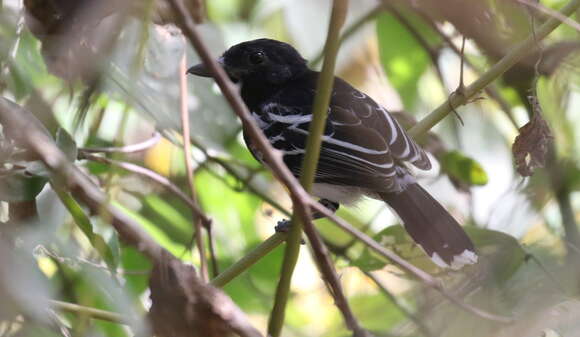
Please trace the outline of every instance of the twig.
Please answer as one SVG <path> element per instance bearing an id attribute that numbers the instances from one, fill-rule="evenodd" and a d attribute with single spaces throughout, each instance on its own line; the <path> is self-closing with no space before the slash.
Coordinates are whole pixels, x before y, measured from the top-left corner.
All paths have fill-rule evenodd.
<path id="1" fill-rule="evenodd" d="M 495 100 L 516 130 L 519 128 L 517 123 L 511 113 L 511 107 L 507 101 L 502 97 L 497 88 L 492 82 L 484 89 L 488 95 L 490 97 Z M 431 17 L 419 9 L 417 12 L 427 23 L 445 42 L 448 46 L 456 55 L 461 56 L 461 51 L 453 42 L 437 25 L 432 19 Z M 470 62 L 468 58 L 463 58 L 465 64 L 478 73 L 482 72 L 477 66 Z"/>
<path id="2" fill-rule="evenodd" d="M 302 201 L 308 201 L 310 205 L 327 216 L 335 222 L 354 230 L 351 234 L 382 255 L 393 261 L 397 260 L 399 265 L 406 265 L 404 269 L 414 275 L 427 285 L 438 290 L 451 301 L 468 311 L 481 317 L 503 322 L 510 322 L 510 319 L 485 312 L 464 303 L 447 293 L 432 277 L 381 246 L 369 237 L 353 228 L 310 197 L 296 182 L 294 178 L 282 162 L 280 153 L 274 150 L 257 127 L 231 82 L 223 70 L 211 56 L 192 22 L 184 10 L 182 3 L 178 0 L 169 0 L 178 14 L 179 23 L 185 33 L 214 77 L 225 97 L 230 103 L 235 113 L 241 118 L 246 130 L 266 159 L 276 176 L 289 188 L 296 211 L 305 219 L 310 220 L 310 209 L 303 206 Z"/>
<path id="3" fill-rule="evenodd" d="M 399 310 L 413 322 L 422 333 L 426 337 L 433 337 L 434 335 L 427 326 L 418 316 L 411 312 L 399 301 L 395 295 L 391 293 L 379 278 L 374 275 L 374 273 L 367 271 L 361 270 L 361 272 L 365 274 L 377 287 Z M 338 256 L 343 258 L 348 262 L 352 264 L 353 260 L 348 254 L 344 246 L 333 246 L 327 242 L 327 245 L 332 252 Z"/>
<path id="4" fill-rule="evenodd" d="M 225 171 L 243 182 L 247 182 L 246 186 L 249 191 L 254 194 L 258 196 L 267 203 L 273 207 L 287 216 L 291 216 L 291 213 L 280 204 L 269 196 L 265 194 L 257 188 L 250 183 L 251 177 L 254 175 L 251 173 L 247 176 L 243 177 L 237 169 L 229 162 L 218 157 L 213 156 L 209 154 L 206 148 L 199 142 L 192 138 L 192 142 L 198 149 L 202 151 L 205 156 L 208 160 L 216 163 L 222 167 Z M 227 182 L 220 176 L 216 174 L 215 176 L 223 181 L 227 184 Z M 211 170 L 207 171 L 211 174 L 215 173 Z M 233 189 L 239 191 L 239 189 L 235 189 L 235 187 L 229 186 Z M 202 167 L 206 165 L 206 163 L 201 163 Z M 250 170 L 248 167 L 244 169 Z"/>
<path id="5" fill-rule="evenodd" d="M 442 104 L 408 131 L 415 138 L 421 136 L 435 125 L 451 112 L 450 106 L 457 107 L 466 103 L 469 99 L 487 86 L 529 53 L 536 43 L 536 39 L 538 41 L 543 39 L 562 23 L 557 18 L 551 18 L 536 30 L 536 37 L 530 35 L 528 38 L 514 47 L 500 60 L 479 78 L 474 82 L 465 88 L 465 96 L 454 95 L 448 98 L 448 100 Z M 571 0 L 559 13 L 566 17 L 572 14 L 576 9 L 580 8 L 580 0 Z"/>
<path id="6" fill-rule="evenodd" d="M 239 116 L 245 131 L 253 140 L 253 143 L 263 155 L 265 160 L 269 165 L 275 175 L 289 190 L 293 201 L 294 209 L 304 222 L 311 221 L 310 209 L 304 205 L 304 200 L 309 200 L 309 195 L 297 181 L 282 160 L 282 154 L 273 148 L 267 139 L 256 124 L 242 100 L 234 85 L 226 74 L 222 67 L 218 65 L 210 53 L 198 32 L 193 21 L 189 16 L 181 0 L 168 0 L 176 14 L 176 21 L 195 49 L 204 63 L 212 74 L 216 82 L 235 113 Z"/>
<path id="7" fill-rule="evenodd" d="M 397 298 L 393 293 L 391 293 L 378 277 L 374 275 L 374 273 L 366 271 L 362 271 L 378 288 L 399 310 L 413 322 L 425 337 L 430 337 L 434 336 L 434 335 L 426 324 L 416 315 L 408 310 Z"/>
<path id="8" fill-rule="evenodd" d="M 244 256 L 244 257 L 210 281 L 211 284 L 217 287 L 222 287 L 230 281 L 239 275 L 266 255 L 268 254 L 279 245 L 287 239 L 287 233 L 276 233 L 270 237 Z"/>
<path id="9" fill-rule="evenodd" d="M 580 24 L 559 12 L 545 6 L 540 3 L 527 0 L 515 0 L 523 5 L 528 6 L 551 17 L 556 19 L 567 25 L 580 32 Z"/>
<path id="10" fill-rule="evenodd" d="M 143 176 L 154 181 L 167 189 L 188 205 L 191 209 L 195 211 L 195 216 L 201 219 L 205 222 L 211 223 L 212 219 L 205 214 L 193 200 L 167 178 L 151 170 L 132 163 L 119 161 L 88 153 L 79 153 L 79 159 L 85 159 L 116 166 L 127 171 Z"/>
<path id="11" fill-rule="evenodd" d="M 436 290 L 450 301 L 466 311 L 482 318 L 504 323 L 511 323 L 513 319 L 506 317 L 493 314 L 472 306 L 462 301 L 449 292 L 433 277 L 427 273 L 411 264 L 395 253 L 385 248 L 371 238 L 367 235 L 361 232 L 322 205 L 317 202 L 312 201 L 310 205 L 314 210 L 319 212 L 333 222 L 340 228 L 358 239 L 378 254 L 386 258 L 405 271 L 414 276 L 425 285 Z"/>
<path id="12" fill-rule="evenodd" d="M 194 235 L 200 259 L 200 275 L 203 282 L 208 282 L 208 277 L 207 262 L 202 235 L 202 231 L 201 218 L 196 218 L 196 214 L 199 207 L 197 202 L 195 184 L 193 174 L 193 167 L 191 155 L 189 119 L 189 114 L 187 101 L 188 95 L 187 91 L 186 70 L 186 55 L 184 51 L 181 59 L 179 68 L 180 76 L 180 107 L 182 126 L 183 147 L 186 169 L 188 183 L 190 190 L 192 202 L 198 206 L 192 209 L 195 230 Z"/>
<path id="13" fill-rule="evenodd" d="M 318 80 L 315 100 L 313 104 L 313 118 L 309 128 L 305 158 L 302 165 L 300 181 L 306 190 L 310 191 L 314 181 L 321 145 L 321 138 L 326 122 L 327 112 L 334 83 L 334 72 L 336 57 L 340 44 L 340 31 L 345 20 L 348 7 L 348 0 L 335 0 L 333 4 L 327 39 L 325 45 L 324 61 L 321 73 Z M 361 327 L 351 310 L 325 246 L 319 234 L 311 222 L 304 224 L 304 229 L 313 250 L 318 267 L 348 328 L 353 331 L 355 336 L 363 336 L 367 334 Z M 294 217 L 288 238 L 285 258 L 282 271 L 282 276 L 276 294 L 276 300 L 269 324 L 269 333 L 273 336 L 278 336 L 281 330 L 286 303 L 290 286 L 290 281 L 298 256 L 302 230 L 299 222 Z"/>
<path id="14" fill-rule="evenodd" d="M 211 267 L 212 271 L 212 277 L 216 277 L 220 273 L 216 255 L 215 250 L 214 244 L 213 229 L 213 222 L 209 222 L 204 226 L 207 232 L 208 249 L 209 249 Z"/>
<path id="15" fill-rule="evenodd" d="M 565 234 L 565 242 L 567 242 L 569 246 L 576 247 L 580 246 L 580 234 L 578 229 L 578 225 L 573 207 L 570 198 L 570 192 L 567 187 L 558 187 L 554 182 L 552 187 L 556 195 L 556 200 L 560 211 L 562 224 Z M 568 250 L 568 259 L 574 261 L 578 262 L 578 257 L 577 253 L 571 255 L 572 251 Z M 551 175 L 555 175 L 554 168 L 549 167 L 549 171 Z M 557 179 L 556 177 L 551 179 Z"/>
<path id="16" fill-rule="evenodd" d="M 289 188 L 296 212 L 308 221 L 309 217 L 309 209 L 304 208 L 303 201 L 308 200 L 311 206 L 329 217 L 336 223 L 342 221 L 342 225 L 347 224 L 307 196 L 302 188 L 296 184 L 295 180 L 284 166 L 279 153 L 272 149 L 255 124 L 223 70 L 213 59 L 200 37 L 195 27 L 186 13 L 181 2 L 177 0 L 170 0 L 171 4 L 177 12 L 180 25 L 208 68 L 213 74 L 224 95 L 240 118 L 246 130 L 264 156 L 278 178 Z M 466 304 L 444 290 L 431 276 L 409 264 L 393 253 L 385 249 L 366 235 L 357 231 L 353 233 L 346 229 L 374 250 L 393 261 L 397 260 L 398 265 L 417 277 L 425 284 L 439 291 L 449 300 L 467 311 L 480 317 L 501 322 L 511 322 L 511 319 L 491 314 Z M 466 88 L 466 94 L 465 98 L 454 97 L 449 99 L 454 107 L 462 104 L 500 75 L 524 56 L 534 41 L 529 38 L 517 46 L 479 79 Z M 416 136 L 423 133 L 437 123 L 449 113 L 449 102 L 446 102 L 413 128 L 410 133 Z M 549 20 L 538 30 L 538 38 L 544 38 L 560 23 L 555 20 Z M 561 14 L 569 15 L 580 6 L 580 0 L 573 0 L 561 10 Z"/>
<path id="17" fill-rule="evenodd" d="M 456 90 L 452 92 L 450 96 L 458 94 L 462 96 L 465 95 L 464 72 L 464 64 L 465 56 L 464 52 L 466 39 L 463 35 L 462 42 L 460 52 L 460 67 L 459 82 L 458 86 Z M 459 121 L 462 126 L 464 126 L 464 122 L 462 118 L 454 107 L 450 105 L 450 108 Z"/>
<path id="18" fill-rule="evenodd" d="M 300 179 L 301 184 L 307 191 L 311 190 L 314 181 L 321 145 L 321 137 L 325 126 L 328 107 L 334 82 L 334 70 L 339 44 L 339 38 L 340 30 L 345 20 L 348 6 L 348 0 L 335 0 L 333 4 L 327 39 L 325 46 L 325 56 L 322 71 L 318 79 L 316 94 L 312 112 L 313 118 L 310 124 L 305 156 L 303 160 Z M 299 254 L 302 231 L 302 224 L 295 215 L 292 220 L 283 262 L 281 277 L 277 287 L 275 300 L 268 326 L 268 331 L 271 336 L 278 337 L 281 332 L 284 320 L 285 311 L 289 295 L 291 279 Z M 309 239 L 316 258 L 317 265 L 326 282 L 338 308 L 341 312 L 348 328 L 354 332 L 355 336 L 362 336 L 366 334 L 357 321 L 348 304 L 335 271 L 327 253 L 326 248 L 311 222 L 304 222 L 304 230 Z"/>
<path id="19" fill-rule="evenodd" d="M 189 16 L 181 0 L 168 0 L 176 13 L 177 22 L 204 63 L 212 74 L 214 79 L 220 88 L 224 96 L 231 106 L 234 112 L 239 116 L 244 127 L 245 132 L 252 138 L 256 147 L 264 156 L 265 161 L 269 164 L 275 174 L 281 181 L 285 185 L 289 188 L 294 201 L 301 199 L 307 198 L 307 194 L 294 177 L 284 163 L 280 151 L 274 149 L 256 124 L 242 100 L 234 85 L 226 74 L 222 67 L 218 65 L 215 59 L 211 55 L 207 47 L 203 41 L 192 20 Z M 299 206 L 296 210 L 306 218 L 310 218 L 308 210 Z"/>
<path id="20" fill-rule="evenodd" d="M 556 277 L 550 272 L 536 255 L 528 252 L 526 252 L 525 259 L 526 260 L 532 259 L 534 262 L 542 271 L 552 282 L 561 293 L 562 295 L 566 296 L 570 296 L 563 286 L 560 283 Z"/>
<path id="21" fill-rule="evenodd" d="M 69 312 L 85 316 L 92 318 L 126 325 L 130 324 L 130 320 L 118 313 L 103 310 L 71 303 L 54 300 L 48 300 L 49 304 L 56 310 Z"/>
<path id="22" fill-rule="evenodd" d="M 135 247 L 152 261 L 157 266 L 162 265 L 170 260 L 174 262 L 173 268 L 187 268 L 165 249 L 158 244 L 149 234 L 142 230 L 137 222 L 131 217 L 114 205 L 108 202 L 106 197 L 79 168 L 72 164 L 57 146 L 41 123 L 28 111 L 8 100 L 0 97 L 0 123 L 4 128 L 20 131 L 14 140 L 18 142 L 37 156 L 51 172 L 54 179 L 70 190 L 72 194 L 82 200 L 94 214 L 99 214 L 104 209 L 107 213 L 113 226 L 123 241 Z M 250 324 L 239 308 L 235 307 L 230 299 L 215 289 L 203 284 L 204 288 L 199 291 L 211 291 L 214 295 L 208 298 L 201 298 L 201 305 L 209 306 L 214 312 L 220 311 L 225 317 L 220 317 L 221 321 L 241 336 L 260 336 L 256 329 Z M 218 301 L 213 301 L 216 295 L 222 296 L 222 300 L 226 300 L 230 304 L 225 312 L 223 308 L 214 308 Z M 192 273 L 191 276 L 197 279 L 196 275 Z"/>
<path id="23" fill-rule="evenodd" d="M 133 153 L 143 151 L 148 149 L 156 144 L 162 137 L 158 132 L 155 132 L 152 137 L 142 142 L 134 144 L 124 146 L 120 147 L 101 147 L 79 148 L 79 152 L 96 153 Z"/>
<path id="24" fill-rule="evenodd" d="M 73 195 L 83 201 L 93 213 L 99 214 L 103 209 L 111 219 L 112 224 L 125 242 L 134 246 L 145 255 L 155 261 L 159 261 L 164 253 L 170 254 L 148 235 L 133 218 L 114 205 L 106 202 L 107 198 L 97 186 L 80 170 L 69 161 L 45 130 L 41 123 L 35 118 L 33 114 L 8 100 L 0 97 L 0 123 L 4 128 L 19 131 L 20 136 L 17 141 L 37 155 L 45 164 L 50 171 L 54 173 L 54 179 L 70 190 Z"/>
<path id="25" fill-rule="evenodd" d="M 231 81 L 223 70 L 212 57 L 185 8 L 182 1 L 178 0 L 170 0 L 169 2 L 176 13 L 176 21 L 195 49 L 206 66 L 212 74 L 219 87 L 236 114 L 240 117 L 242 124 L 247 135 L 252 138 L 254 144 L 263 155 L 265 160 L 269 165 L 276 177 L 289 189 L 295 211 L 304 223 L 311 223 L 311 218 L 310 209 L 305 205 L 305 201 L 309 199 L 309 195 L 296 180 L 292 174 L 283 162 L 281 153 L 273 148 L 254 121 Z M 275 337 L 279 334 L 271 334 Z M 289 244 L 287 247 L 294 246 Z"/>

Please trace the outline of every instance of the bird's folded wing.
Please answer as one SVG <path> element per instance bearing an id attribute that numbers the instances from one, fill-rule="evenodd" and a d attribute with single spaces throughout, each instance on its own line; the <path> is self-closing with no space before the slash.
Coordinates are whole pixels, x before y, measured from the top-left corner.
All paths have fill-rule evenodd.
<path id="1" fill-rule="evenodd" d="M 376 130 L 382 137 L 388 145 L 390 153 L 395 160 L 402 162 L 408 162 L 421 169 L 427 170 L 431 168 L 431 164 L 424 150 L 408 135 L 404 129 L 386 109 L 378 104 L 371 98 L 351 86 L 346 82 L 338 78 L 335 81 L 331 105 L 335 115 L 332 119 L 334 124 L 340 123 L 351 124 L 360 123 L 365 126 Z"/>

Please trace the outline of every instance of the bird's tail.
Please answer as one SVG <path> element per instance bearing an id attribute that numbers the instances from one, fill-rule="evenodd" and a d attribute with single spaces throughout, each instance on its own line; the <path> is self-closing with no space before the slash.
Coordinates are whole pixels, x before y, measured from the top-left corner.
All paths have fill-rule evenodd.
<path id="1" fill-rule="evenodd" d="M 407 231 L 416 243 L 421 246 L 434 262 L 441 267 L 451 268 L 456 270 L 467 264 L 475 264 L 478 259 L 473 243 L 459 224 L 443 207 L 443 206 L 418 184 L 408 184 L 404 191 L 397 193 L 380 193 L 381 198 L 392 207 L 402 220 Z"/>

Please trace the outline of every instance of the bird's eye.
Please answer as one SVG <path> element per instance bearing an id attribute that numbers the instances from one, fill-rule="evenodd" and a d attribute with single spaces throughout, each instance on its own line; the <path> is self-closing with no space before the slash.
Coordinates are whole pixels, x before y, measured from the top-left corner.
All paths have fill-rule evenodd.
<path id="1" fill-rule="evenodd" d="M 252 65 L 256 65 L 260 64 L 265 60 L 265 56 L 264 53 L 260 52 L 256 52 L 249 55 L 249 61 Z"/>

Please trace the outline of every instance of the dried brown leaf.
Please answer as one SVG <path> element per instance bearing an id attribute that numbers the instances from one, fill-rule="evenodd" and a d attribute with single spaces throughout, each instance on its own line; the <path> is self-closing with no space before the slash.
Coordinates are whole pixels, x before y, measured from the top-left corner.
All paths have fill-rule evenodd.
<path id="1" fill-rule="evenodd" d="M 544 167 L 546 162 L 546 156 L 549 148 L 549 144 L 553 137 L 550 129 L 546 121 L 542 118 L 541 109 L 536 97 L 530 95 L 529 99 L 533 110 L 533 114 L 532 118 L 529 122 L 519 129 L 519 134 L 516 138 L 513 145 L 512 150 L 515 159 L 516 169 L 523 177 L 531 176 L 536 168 Z"/>
<path id="2" fill-rule="evenodd" d="M 186 265 L 172 256 L 166 255 L 164 259 L 156 264 L 151 274 L 150 285 L 152 305 L 149 316 L 155 335 L 161 337 L 223 337 L 237 334 L 244 337 L 260 337 L 261 335 L 255 328 L 250 325 L 244 313 L 220 290 L 202 282 L 196 274 L 194 267 Z"/>

